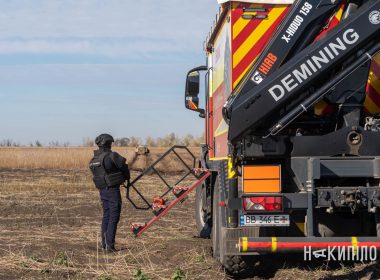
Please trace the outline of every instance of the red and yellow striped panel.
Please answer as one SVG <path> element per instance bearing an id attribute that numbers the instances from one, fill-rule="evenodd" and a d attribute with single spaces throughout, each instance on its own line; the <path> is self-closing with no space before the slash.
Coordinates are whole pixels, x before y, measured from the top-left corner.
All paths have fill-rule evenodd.
<path id="1" fill-rule="evenodd" d="M 251 4 L 243 3 L 234 3 L 231 14 L 232 30 L 232 80 L 233 88 L 235 88 L 260 54 L 274 32 L 286 14 L 289 7 L 288 5 Z M 264 14 L 268 15 L 268 19 L 242 19 L 243 14 L 247 15 Z M 244 8 L 266 8 L 266 12 L 249 12 L 244 13 Z"/>
<path id="2" fill-rule="evenodd" d="M 370 74 L 368 80 L 366 94 L 366 98 L 364 104 L 365 109 L 368 113 L 372 114 L 376 114 L 380 113 L 380 54 L 377 54 L 373 59 L 371 67 Z"/>

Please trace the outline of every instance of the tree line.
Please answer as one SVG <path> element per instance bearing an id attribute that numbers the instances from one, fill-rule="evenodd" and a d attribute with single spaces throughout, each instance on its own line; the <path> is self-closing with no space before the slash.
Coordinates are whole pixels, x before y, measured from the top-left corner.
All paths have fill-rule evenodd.
<path id="1" fill-rule="evenodd" d="M 182 137 L 178 137 L 175 133 L 170 133 L 163 137 L 156 137 L 156 138 L 149 136 L 144 139 L 137 137 L 131 136 L 133 137 L 128 137 L 116 138 L 115 141 L 114 146 L 121 147 L 134 147 L 142 145 L 145 145 L 149 147 L 170 147 L 176 145 L 194 146 L 199 146 L 200 144 L 205 142 L 204 134 L 198 137 L 188 134 Z M 83 141 L 83 146 L 90 147 L 94 146 L 94 140 L 90 138 L 85 138 Z"/>
<path id="2" fill-rule="evenodd" d="M 71 146 L 69 141 L 63 142 L 55 141 L 51 141 L 47 144 L 43 144 L 42 142 L 38 140 L 32 142 L 28 142 L 30 143 L 26 145 L 12 140 L 13 139 L 4 139 L 0 141 L 0 147 L 67 147 Z"/>
<path id="3" fill-rule="evenodd" d="M 175 133 L 170 133 L 163 137 L 153 137 L 149 136 L 144 139 L 135 136 L 116 138 L 115 141 L 114 146 L 121 147 L 134 147 L 142 145 L 145 145 L 149 147 L 170 147 L 176 145 L 180 145 L 196 147 L 205 142 L 204 134 L 200 136 L 195 136 L 188 134 L 182 137 L 177 136 Z M 67 142 L 52 141 L 46 144 L 45 144 L 38 140 L 31 142 L 27 145 L 23 145 L 11 139 L 5 139 L 0 142 L 0 147 L 67 147 L 74 146 Z M 95 147 L 94 138 L 85 137 L 87 138 L 83 138 L 82 145 L 79 146 L 88 147 Z"/>

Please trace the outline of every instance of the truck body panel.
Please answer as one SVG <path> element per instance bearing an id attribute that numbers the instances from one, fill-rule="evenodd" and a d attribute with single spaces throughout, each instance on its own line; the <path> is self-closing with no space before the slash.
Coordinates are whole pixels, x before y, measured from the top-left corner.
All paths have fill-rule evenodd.
<path id="1" fill-rule="evenodd" d="M 229 2 L 224 5 L 224 11 L 217 24 L 212 36 L 207 44 L 212 46 L 212 51 L 208 52 L 208 61 L 210 70 L 208 114 L 209 116 L 208 126 L 212 132 L 205 132 L 209 135 L 210 157 L 211 160 L 218 160 L 227 159 L 228 151 L 227 139 L 228 133 L 228 125 L 223 118 L 222 113 L 223 107 L 232 92 L 258 57 L 268 41 L 286 14 L 288 9 L 289 5 L 279 4 L 263 4 L 239 2 L 238 1 Z M 258 17 L 258 18 L 251 19 L 248 17 Z"/>

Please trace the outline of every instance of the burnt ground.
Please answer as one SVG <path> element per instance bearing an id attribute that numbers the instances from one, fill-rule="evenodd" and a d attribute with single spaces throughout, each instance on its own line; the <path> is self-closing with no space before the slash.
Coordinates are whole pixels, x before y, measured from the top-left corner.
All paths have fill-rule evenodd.
<path id="1" fill-rule="evenodd" d="M 141 238 L 134 239 L 130 232 L 129 223 L 147 221 L 151 216 L 146 212 L 138 212 L 124 199 L 122 216 L 117 238 L 119 252 L 110 255 L 104 254 L 98 247 L 101 212 L 98 193 L 91 183 L 90 177 L 87 171 L 38 170 L 3 170 L 0 174 L 0 279 L 170 279 L 181 274 L 187 277 L 173 279 L 230 279 L 219 265 L 211 256 L 210 241 L 196 238 L 194 214 L 194 198 L 192 194 L 182 205 L 175 208 Z M 317 263 L 303 262 L 303 255 L 282 256 L 265 256 L 260 262 L 252 264 L 253 270 L 245 279 L 380 279 L 380 266 L 372 263 L 331 263 L 321 262 Z M 148 176 L 142 181 L 145 191 L 151 192 L 148 197 L 153 197 L 160 185 L 156 177 Z M 172 174 L 166 178 L 173 179 L 176 175 Z"/>

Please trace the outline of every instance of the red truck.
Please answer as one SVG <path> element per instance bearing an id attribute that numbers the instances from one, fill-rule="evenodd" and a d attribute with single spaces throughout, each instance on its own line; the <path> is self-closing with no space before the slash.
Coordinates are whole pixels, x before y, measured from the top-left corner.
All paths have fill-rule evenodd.
<path id="1" fill-rule="evenodd" d="M 197 227 L 201 237 L 212 239 L 213 255 L 232 273 L 242 273 L 247 267 L 246 258 L 253 255 L 295 251 L 310 252 L 331 247 L 348 248 L 356 258 L 368 248 L 376 250 L 380 245 L 380 57 L 380 1 L 366 0 L 272 0 L 220 1 L 220 13 L 205 43 L 207 65 L 192 69 L 187 75 L 185 99 L 186 108 L 196 112 L 205 120 L 206 143 L 202 146 L 201 167 L 212 172 L 197 190 L 196 211 Z M 206 96 L 200 96 L 200 76 L 202 72 L 206 78 Z"/>

